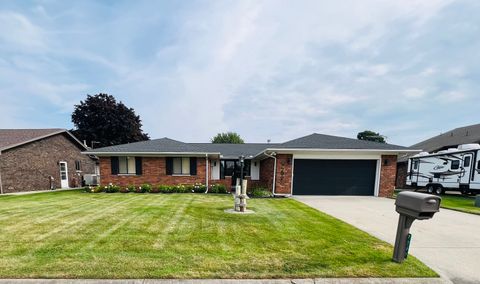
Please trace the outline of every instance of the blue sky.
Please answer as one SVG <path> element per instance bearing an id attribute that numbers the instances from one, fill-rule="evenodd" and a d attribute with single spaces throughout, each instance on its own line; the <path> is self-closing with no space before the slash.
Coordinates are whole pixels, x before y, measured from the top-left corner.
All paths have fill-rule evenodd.
<path id="1" fill-rule="evenodd" d="M 410 145 L 455 127 L 479 123 L 480 57 L 480 1 L 275 1 L 4 1 L 0 1 L 0 128 L 21 128 L 72 127 L 70 117 L 74 104 L 85 98 L 86 94 L 109 93 L 134 109 L 142 118 L 145 130 L 153 138 L 168 137 L 185 141 L 206 141 L 219 131 L 237 131 L 249 142 L 283 141 L 315 132 L 352 137 L 359 131 L 371 129 L 386 135 L 391 144 Z"/>

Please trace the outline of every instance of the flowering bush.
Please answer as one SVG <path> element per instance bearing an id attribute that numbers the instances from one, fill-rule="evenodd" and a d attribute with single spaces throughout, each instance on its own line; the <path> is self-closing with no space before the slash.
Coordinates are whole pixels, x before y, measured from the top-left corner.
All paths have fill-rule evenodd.
<path id="1" fill-rule="evenodd" d="M 115 193 L 120 191 L 120 186 L 114 185 L 111 183 L 107 186 L 104 186 L 104 187 L 103 191 L 107 193 Z"/>
<path id="2" fill-rule="evenodd" d="M 209 193 L 228 193 L 228 192 L 225 185 L 221 184 L 214 184 L 210 186 Z"/>
<path id="3" fill-rule="evenodd" d="M 193 192 L 198 193 L 204 193 L 206 190 L 206 186 L 203 184 L 199 183 L 195 183 L 193 187 Z"/>

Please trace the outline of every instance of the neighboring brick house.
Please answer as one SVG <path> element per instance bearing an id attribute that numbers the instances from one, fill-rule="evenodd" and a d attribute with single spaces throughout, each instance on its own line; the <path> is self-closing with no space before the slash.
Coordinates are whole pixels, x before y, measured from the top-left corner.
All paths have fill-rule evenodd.
<path id="1" fill-rule="evenodd" d="M 168 185 L 200 183 L 209 185 L 221 183 L 230 187 L 242 171 L 240 157 L 244 156 L 243 174 L 249 181 L 249 187 L 260 186 L 266 187 L 276 195 L 358 195 L 391 196 L 394 191 L 397 156 L 402 153 L 411 153 L 416 151 L 400 146 L 320 134 L 314 134 L 279 144 L 246 143 L 239 144 L 185 143 L 166 138 L 107 147 L 87 151 L 83 153 L 98 156 L 100 160 L 100 180 L 103 185 L 111 183 L 123 186 L 147 183 L 155 185 L 163 184 Z"/>
<path id="2" fill-rule="evenodd" d="M 51 189 L 52 185 L 55 188 L 65 188 L 81 186 L 83 174 L 95 174 L 96 160 L 87 155 L 80 153 L 88 149 L 70 133 L 64 129 L 0 129 L 0 192 L 4 193 L 39 190 Z"/>
<path id="3" fill-rule="evenodd" d="M 420 142 L 409 147 L 411 148 L 431 153 L 452 148 L 457 148 L 460 144 L 480 143 L 480 124 L 475 124 L 454 129 Z M 397 169 L 396 188 L 406 188 L 406 181 L 408 170 L 407 164 L 409 157 L 413 154 L 404 154 L 399 157 L 397 165 Z"/>

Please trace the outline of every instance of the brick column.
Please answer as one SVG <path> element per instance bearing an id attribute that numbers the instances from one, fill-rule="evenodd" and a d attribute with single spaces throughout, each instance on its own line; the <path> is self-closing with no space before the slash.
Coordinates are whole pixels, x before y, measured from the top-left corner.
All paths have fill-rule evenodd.
<path id="1" fill-rule="evenodd" d="M 279 154 L 276 156 L 277 160 L 276 177 L 275 194 L 291 194 L 292 170 L 292 154 Z"/>
<path id="2" fill-rule="evenodd" d="M 395 187 L 396 175 L 397 159 L 397 155 L 382 155 L 380 163 L 381 163 L 379 193 L 379 197 L 392 197 Z"/>

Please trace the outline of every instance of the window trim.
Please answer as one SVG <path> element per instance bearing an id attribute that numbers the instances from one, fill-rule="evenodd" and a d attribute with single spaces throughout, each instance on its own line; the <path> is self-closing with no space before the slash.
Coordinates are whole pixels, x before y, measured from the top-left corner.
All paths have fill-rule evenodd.
<path id="1" fill-rule="evenodd" d="M 136 175 L 136 166 L 135 157 L 131 156 L 119 156 L 118 159 L 119 160 L 118 167 L 118 174 L 116 175 Z M 126 168 L 127 172 L 121 172 L 121 164 L 123 160 L 126 162 Z M 130 169 L 129 166 L 129 160 L 132 159 L 133 159 L 133 169 Z"/>
<path id="2" fill-rule="evenodd" d="M 79 160 L 75 160 L 75 169 L 77 172 L 81 172 L 82 171 L 81 168 L 81 161 Z"/>
<path id="3" fill-rule="evenodd" d="M 458 170 L 460 167 L 460 160 L 454 160 L 451 162 L 450 169 L 453 170 Z M 454 161 L 456 165 L 454 169 Z"/>
<path id="4" fill-rule="evenodd" d="M 191 176 L 190 169 L 191 157 L 172 157 L 172 176 Z M 175 161 L 181 160 L 180 161 L 180 167 L 181 173 L 175 172 Z M 187 166 L 188 164 L 188 173 L 184 172 L 186 173 L 183 172 L 184 168 L 184 160 L 187 160 L 188 158 Z"/>
<path id="5" fill-rule="evenodd" d="M 472 156 L 468 155 L 464 157 L 463 163 L 463 167 L 470 167 L 471 165 L 471 157 Z M 468 165 L 466 162 L 468 158 Z"/>

